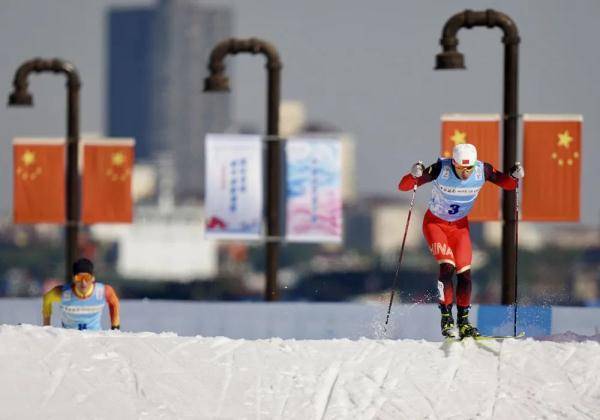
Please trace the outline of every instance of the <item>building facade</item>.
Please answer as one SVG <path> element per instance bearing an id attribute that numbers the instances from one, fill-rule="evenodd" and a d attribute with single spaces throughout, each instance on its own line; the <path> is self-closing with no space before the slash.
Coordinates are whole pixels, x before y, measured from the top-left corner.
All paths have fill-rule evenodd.
<path id="1" fill-rule="evenodd" d="M 107 132 L 109 136 L 131 136 L 137 139 L 137 158 L 154 160 L 165 151 L 174 155 L 176 170 L 176 199 L 180 202 L 201 201 L 204 185 L 204 138 L 207 132 L 222 132 L 230 125 L 231 117 L 229 94 L 207 94 L 203 92 L 203 81 L 207 74 L 208 58 L 213 47 L 220 41 L 231 36 L 233 23 L 231 9 L 224 7 L 207 6 L 193 0 L 162 0 L 155 7 L 145 8 L 114 9 L 109 12 L 108 59 L 109 88 Z"/>

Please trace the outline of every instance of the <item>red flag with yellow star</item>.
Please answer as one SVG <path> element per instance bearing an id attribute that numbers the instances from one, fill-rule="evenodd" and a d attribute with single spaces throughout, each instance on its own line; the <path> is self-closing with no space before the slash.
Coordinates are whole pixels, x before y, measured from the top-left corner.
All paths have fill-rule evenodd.
<path id="1" fill-rule="evenodd" d="M 116 139 L 104 140 L 83 140 L 82 199 L 82 220 L 84 224 L 101 223 L 132 223 L 132 204 L 131 183 L 134 159 L 134 139 Z"/>
<path id="2" fill-rule="evenodd" d="M 13 142 L 13 213 L 14 223 L 64 223 L 66 219 L 65 190 L 65 167 L 66 163 L 64 139 L 37 139 L 15 138 Z"/>
<path id="3" fill-rule="evenodd" d="M 524 152 L 523 165 L 526 172 L 523 181 L 522 219 L 532 221 L 579 221 L 580 215 L 581 134 L 582 115 L 524 115 Z"/>
<path id="4" fill-rule="evenodd" d="M 441 143 L 442 151 L 441 157 L 451 157 L 453 148 L 456 144 L 467 143 L 473 144 L 477 149 L 478 160 L 488 162 L 498 169 L 499 159 L 499 115 L 495 114 L 443 114 L 442 119 L 442 139 Z M 499 220 L 501 214 L 500 197 L 500 188 L 487 182 L 483 187 L 469 216 L 469 221 L 490 221 Z"/>

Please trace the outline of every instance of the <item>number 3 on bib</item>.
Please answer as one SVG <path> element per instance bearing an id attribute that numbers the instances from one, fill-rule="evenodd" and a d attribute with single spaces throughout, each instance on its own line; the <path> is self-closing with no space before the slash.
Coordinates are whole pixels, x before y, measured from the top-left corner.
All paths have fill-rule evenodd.
<path id="1" fill-rule="evenodd" d="M 449 206 L 450 208 L 447 213 L 453 215 L 458 213 L 460 206 L 455 204 L 453 204 Z"/>

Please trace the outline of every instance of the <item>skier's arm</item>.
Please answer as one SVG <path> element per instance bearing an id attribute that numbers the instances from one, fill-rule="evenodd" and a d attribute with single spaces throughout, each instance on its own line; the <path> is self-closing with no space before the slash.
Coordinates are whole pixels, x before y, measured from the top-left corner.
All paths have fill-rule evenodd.
<path id="1" fill-rule="evenodd" d="M 441 171 L 441 162 L 439 159 L 437 162 L 431 165 L 424 170 L 422 176 L 415 178 L 410 172 L 403 177 L 398 186 L 398 189 L 402 191 L 408 191 L 414 188 L 415 185 L 420 186 L 436 179 L 439 175 Z"/>
<path id="2" fill-rule="evenodd" d="M 43 325 L 45 326 L 49 326 L 51 322 L 52 304 L 56 302 L 60 302 L 62 293 L 62 286 L 57 286 L 52 289 L 43 295 L 42 309 Z"/>
<path id="3" fill-rule="evenodd" d="M 111 321 L 111 329 L 120 329 L 120 318 L 119 309 L 120 307 L 119 300 L 116 293 L 112 287 L 108 285 L 105 285 L 105 298 L 108 305 Z"/>
<path id="4" fill-rule="evenodd" d="M 495 169 L 490 163 L 484 162 L 484 168 L 485 180 L 493 183 L 497 185 L 506 190 L 515 190 L 518 184 L 518 180 L 513 177 Z"/>

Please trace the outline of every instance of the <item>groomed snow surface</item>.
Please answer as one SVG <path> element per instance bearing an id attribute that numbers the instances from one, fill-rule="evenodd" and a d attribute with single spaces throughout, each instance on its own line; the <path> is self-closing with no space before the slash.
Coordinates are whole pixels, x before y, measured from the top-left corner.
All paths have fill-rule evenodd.
<path id="1" fill-rule="evenodd" d="M 222 337 L 182 337 L 169 333 L 82 332 L 48 327 L 2 325 L 0 331 L 0 419 L 385 419 L 600 419 L 600 336 L 586 338 L 567 334 L 539 340 L 528 339 L 497 341 L 447 343 L 418 340 L 281 340 L 235 340 Z"/>

